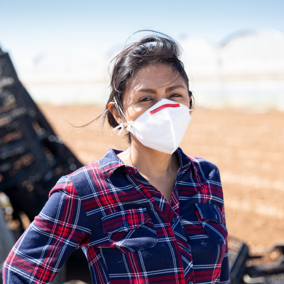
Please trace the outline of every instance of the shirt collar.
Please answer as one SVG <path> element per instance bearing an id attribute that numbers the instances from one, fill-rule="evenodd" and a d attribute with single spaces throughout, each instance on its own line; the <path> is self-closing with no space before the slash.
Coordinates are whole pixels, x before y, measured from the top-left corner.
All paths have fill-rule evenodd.
<path id="1" fill-rule="evenodd" d="M 121 167 L 124 167 L 127 173 L 133 174 L 137 173 L 137 169 L 133 167 L 125 165 L 118 157 L 117 154 L 121 153 L 123 151 L 114 149 L 109 149 L 102 159 L 99 162 L 99 166 L 101 173 L 105 179 L 106 178 L 109 177 L 114 171 Z"/>
<path id="2" fill-rule="evenodd" d="M 180 147 L 176 150 L 176 152 L 178 156 L 180 167 L 182 169 L 188 169 L 190 167 L 191 163 L 191 162 L 190 158 L 186 155 L 184 153 Z"/>
<path id="3" fill-rule="evenodd" d="M 99 166 L 101 173 L 105 179 L 106 178 L 109 177 L 114 171 L 121 167 L 124 167 L 125 171 L 130 174 L 135 174 L 139 171 L 134 167 L 128 166 L 123 163 L 118 157 L 117 154 L 121 153 L 123 151 L 114 149 L 109 149 L 102 159 L 99 162 Z M 195 172 L 196 172 L 195 165 L 194 161 L 193 163 L 194 158 L 189 156 L 185 155 L 181 149 L 182 148 L 178 148 L 176 151 L 179 161 L 181 169 L 182 170 L 187 170 L 192 165 Z"/>
<path id="4" fill-rule="evenodd" d="M 188 170 L 190 167 L 191 165 L 193 169 L 195 174 L 197 174 L 198 171 L 196 163 L 196 157 L 185 155 L 181 148 L 178 148 L 176 151 L 178 155 L 179 159 L 179 162 L 181 166 L 181 170 L 184 169 Z"/>

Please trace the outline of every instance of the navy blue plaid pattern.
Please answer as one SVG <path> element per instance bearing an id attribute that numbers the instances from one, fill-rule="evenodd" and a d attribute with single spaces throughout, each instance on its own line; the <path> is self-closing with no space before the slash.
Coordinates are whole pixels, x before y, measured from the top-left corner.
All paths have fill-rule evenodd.
<path id="1" fill-rule="evenodd" d="M 5 262 L 3 270 L 4 284 L 18 283 L 31 283 L 42 284 L 51 282 L 73 250 L 81 247 L 88 261 L 93 283 L 109 283 L 113 284 L 140 283 L 199 283 L 207 284 L 219 283 L 226 284 L 230 282 L 229 275 L 227 240 L 222 189 L 218 167 L 204 159 L 186 156 L 179 147 L 176 153 L 179 159 L 180 167 L 175 182 L 170 204 L 162 194 L 140 175 L 136 168 L 124 165 L 117 155 L 119 151 L 110 149 L 99 162 L 92 162 L 71 174 L 61 178 L 51 191 L 49 201 L 15 245 Z"/>

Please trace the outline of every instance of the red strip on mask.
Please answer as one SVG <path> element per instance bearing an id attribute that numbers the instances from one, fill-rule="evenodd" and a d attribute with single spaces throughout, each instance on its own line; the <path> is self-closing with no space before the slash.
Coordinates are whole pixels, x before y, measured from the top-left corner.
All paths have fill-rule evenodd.
<path id="1" fill-rule="evenodd" d="M 177 108 L 175 107 L 180 107 L 180 105 L 178 104 L 165 104 L 151 111 L 150 112 L 151 116 L 152 115 L 155 113 L 156 113 L 161 110 L 168 107 L 172 107 Z"/>

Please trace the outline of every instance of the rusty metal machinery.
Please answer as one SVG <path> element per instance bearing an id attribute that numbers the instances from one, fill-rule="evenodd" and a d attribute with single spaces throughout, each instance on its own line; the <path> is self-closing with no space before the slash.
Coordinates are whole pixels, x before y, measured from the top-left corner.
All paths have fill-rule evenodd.
<path id="1" fill-rule="evenodd" d="M 243 282 L 243 277 L 246 266 L 246 262 L 249 256 L 249 249 L 247 245 L 245 243 L 238 239 L 233 237 L 229 237 L 228 240 L 228 254 L 229 260 L 230 276 L 231 284 L 242 284 Z"/>
<path id="2" fill-rule="evenodd" d="M 284 284 L 284 244 L 272 245 L 272 247 L 265 249 L 261 252 L 255 253 L 251 253 L 246 263 L 246 269 L 244 277 L 244 283 L 249 284 L 253 283 L 254 284 Z"/>
<path id="3" fill-rule="evenodd" d="M 23 211 L 28 217 L 32 221 L 40 211 L 47 200 L 50 189 L 53 187 L 60 176 L 68 174 L 73 171 L 82 166 L 82 165 L 74 155 L 57 136 L 35 103 L 19 80 L 8 53 L 3 53 L 0 48 L 0 191 L 4 192 L 10 199 L 14 210 L 14 217 L 17 218 L 18 212 Z"/>

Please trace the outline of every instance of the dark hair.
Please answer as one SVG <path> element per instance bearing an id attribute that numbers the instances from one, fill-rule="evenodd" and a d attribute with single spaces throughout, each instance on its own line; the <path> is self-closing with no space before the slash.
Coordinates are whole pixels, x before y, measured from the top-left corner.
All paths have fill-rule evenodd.
<path id="1" fill-rule="evenodd" d="M 188 86 L 188 78 L 183 64 L 179 58 L 180 56 L 180 47 L 173 39 L 166 35 L 155 31 L 155 35 L 147 36 L 136 42 L 127 46 L 115 57 L 111 60 L 114 64 L 111 74 L 111 83 L 110 81 L 111 92 L 105 107 L 102 120 L 102 127 L 107 117 L 109 125 L 114 128 L 119 125 L 110 111 L 107 111 L 109 102 L 114 102 L 114 98 L 123 111 L 122 97 L 125 90 L 127 82 L 140 68 L 157 63 L 169 64 L 173 69 L 178 72 L 178 76 L 182 76 Z M 193 108 L 193 99 L 191 91 L 189 91 L 189 96 L 191 96 L 190 104 L 190 108 Z M 128 136 L 129 142 L 131 142 L 130 135 L 129 133 Z M 117 110 L 122 117 L 122 115 L 119 109 Z"/>

